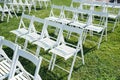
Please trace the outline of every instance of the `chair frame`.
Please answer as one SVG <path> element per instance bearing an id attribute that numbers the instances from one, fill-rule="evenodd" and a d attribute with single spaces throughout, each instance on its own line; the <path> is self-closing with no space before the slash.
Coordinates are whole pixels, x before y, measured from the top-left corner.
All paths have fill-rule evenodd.
<path id="1" fill-rule="evenodd" d="M 90 34 L 93 35 L 93 32 L 97 32 L 99 34 L 101 32 L 99 41 L 98 42 L 97 50 L 98 49 L 100 48 L 100 44 L 102 40 L 103 34 L 104 36 L 104 32 L 105 32 L 106 40 L 107 42 L 107 29 L 108 17 L 108 13 L 104 12 L 101 12 L 91 11 L 90 18 L 88 24 L 85 28 L 86 30 L 86 34 L 89 30 L 90 32 Z M 94 15 L 100 16 L 100 20 L 98 25 L 95 24 L 94 26 L 93 22 L 93 18 L 92 20 L 93 17 L 91 16 L 96 16 Z"/>
<path id="2" fill-rule="evenodd" d="M 77 55 L 78 51 L 81 51 L 82 62 L 84 65 L 84 57 L 83 52 L 82 41 L 83 35 L 82 37 L 83 31 L 83 29 L 76 28 L 65 25 L 64 24 L 63 30 L 66 30 L 72 32 L 78 33 L 80 36 L 78 39 L 78 43 L 75 49 L 74 55 L 73 53 L 71 56 L 65 58 L 64 56 L 65 61 L 66 60 L 70 58 L 72 55 L 73 57 L 73 59 L 72 64 L 69 72 L 68 70 L 67 70 L 55 64 L 56 59 L 56 55 L 58 55 L 62 57 L 64 57 L 59 54 L 54 52 L 55 49 L 57 52 L 57 48 L 60 49 L 58 47 L 61 45 L 65 45 L 68 46 L 66 44 L 70 45 L 75 47 L 76 46 L 66 43 L 65 42 L 63 36 L 63 35 L 62 33 L 57 46 L 49 51 L 50 52 L 52 52 L 52 55 L 51 60 L 49 66 L 51 66 L 49 69 L 53 70 L 54 68 L 54 66 L 56 66 L 61 69 L 69 73 L 68 80 L 70 80 L 74 65 Z M 60 51 L 62 52 L 61 49 Z"/>

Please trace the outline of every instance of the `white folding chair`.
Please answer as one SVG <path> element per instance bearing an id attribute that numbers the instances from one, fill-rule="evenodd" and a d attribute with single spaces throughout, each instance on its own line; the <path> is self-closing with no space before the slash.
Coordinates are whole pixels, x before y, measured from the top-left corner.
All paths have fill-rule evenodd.
<path id="1" fill-rule="evenodd" d="M 76 39 L 77 41 L 77 45 L 75 45 L 69 42 L 66 42 L 64 39 L 64 35 L 62 34 L 61 33 L 57 47 L 54 48 L 49 51 L 50 52 L 52 53 L 52 57 L 49 65 L 51 66 L 51 70 L 53 70 L 54 66 L 58 66 L 57 67 L 64 70 L 69 73 L 68 80 L 70 80 L 73 69 L 77 54 L 80 50 L 81 54 L 82 62 L 84 65 L 84 57 L 83 52 L 82 41 L 83 35 L 82 37 L 83 31 L 83 29 L 76 28 L 65 25 L 64 24 L 63 30 L 69 31 L 73 33 L 75 33 L 79 35 L 79 38 L 78 36 L 76 37 L 74 36 L 76 35 L 72 35 L 75 37 L 72 38 L 76 38 Z M 56 64 L 55 65 L 56 57 L 57 55 L 64 58 L 66 60 L 67 60 L 73 56 L 73 59 L 72 64 L 69 72 L 68 70 L 67 70 L 61 67 Z"/>
<path id="2" fill-rule="evenodd" d="M 63 6 L 52 5 L 51 8 L 50 14 L 49 17 L 45 18 L 45 19 L 53 21 L 59 20 L 57 19 L 64 17 Z M 55 11 L 59 11 L 58 12 L 59 15 L 55 15 Z"/>
<path id="3" fill-rule="evenodd" d="M 18 39 L 18 37 L 21 37 L 22 35 L 24 35 L 28 33 L 30 27 L 30 23 L 32 20 L 33 19 L 33 16 L 30 16 L 23 13 L 21 17 L 21 19 L 18 27 L 18 29 L 10 31 L 12 33 L 16 35 L 15 43 L 17 43 L 17 39 Z M 29 23 L 27 24 L 27 22 L 26 21 L 29 21 Z M 29 24 L 29 25 L 28 25 Z"/>
<path id="4" fill-rule="evenodd" d="M 35 44 L 38 46 L 36 52 L 37 57 L 38 56 L 40 52 L 40 48 L 44 48 L 44 50 L 46 50 L 51 49 L 57 45 L 58 40 L 61 33 L 61 32 L 63 25 L 62 25 L 58 23 L 46 20 L 44 24 L 45 24 L 42 30 L 41 36 L 40 39 L 32 43 Z M 49 35 L 48 29 L 52 29 L 50 28 L 58 28 L 59 30 L 57 37 L 57 38 L 54 37 Z"/>
<path id="5" fill-rule="evenodd" d="M 10 53 L 10 49 L 11 49 L 14 51 L 11 53 L 16 54 L 19 47 L 18 45 L 11 42 L 7 40 L 3 39 L 4 38 L 0 36 L 0 80 L 2 80 L 6 78 L 7 76 L 8 78 L 8 74 L 9 75 L 12 62 L 12 61 L 7 55 L 7 53 Z M 5 48 L 8 49 L 7 52 L 4 50 Z"/>
<path id="6" fill-rule="evenodd" d="M 110 22 L 114 23 L 112 30 L 113 32 L 115 28 L 119 22 L 120 14 L 120 4 L 111 3 L 110 5 L 110 3 L 106 5 L 107 9 L 106 12 L 108 12 L 108 18 L 113 19 L 113 21 L 111 20 L 107 21 Z"/>
<path id="7" fill-rule="evenodd" d="M 33 17 L 33 19 L 30 24 L 29 29 L 27 34 L 20 36 L 25 39 L 24 48 L 25 50 L 27 48 L 28 42 L 29 40 L 30 43 L 35 41 L 39 39 L 41 35 L 39 33 L 41 32 L 38 32 L 35 28 L 35 22 L 39 23 L 39 29 L 41 27 L 42 28 L 40 24 L 44 24 L 44 19 L 39 18 L 35 17 Z"/>
<path id="8" fill-rule="evenodd" d="M 88 32 L 89 30 L 92 35 L 95 33 L 95 34 L 99 34 L 100 36 L 100 38 L 98 42 L 98 47 L 97 48 L 99 49 L 101 41 L 102 41 L 102 38 L 105 32 L 106 39 L 107 41 L 107 28 L 108 18 L 108 14 L 105 12 L 100 12 L 92 11 L 90 17 L 90 19 L 88 23 L 88 27 L 87 25 L 85 28 Z M 94 17 L 91 17 L 96 15 L 101 17 L 100 18 L 98 22 L 97 24 L 97 22 L 95 23 L 92 18 Z"/>
<path id="9" fill-rule="evenodd" d="M 10 70 L 10 74 L 8 80 L 42 80 L 39 74 L 39 71 L 42 60 L 42 57 L 39 57 L 39 58 L 31 53 L 23 50 L 22 49 L 18 49 L 17 53 L 15 54 L 13 58 L 13 62 Z M 34 75 L 33 75 L 24 69 L 24 67 L 21 68 L 20 66 L 20 71 L 18 72 L 15 71 L 17 67 L 17 63 L 20 57 L 27 59 L 28 61 L 32 61 L 30 62 L 34 64 L 36 68 L 35 69 Z"/>

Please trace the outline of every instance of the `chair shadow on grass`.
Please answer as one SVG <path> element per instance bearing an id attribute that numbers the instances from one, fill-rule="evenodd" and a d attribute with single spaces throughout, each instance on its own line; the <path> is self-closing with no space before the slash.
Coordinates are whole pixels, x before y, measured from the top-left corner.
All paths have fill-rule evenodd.
<path id="1" fill-rule="evenodd" d="M 68 74 L 69 73 L 65 73 L 65 74 L 61 76 L 61 74 L 59 77 L 55 71 L 52 71 L 48 70 L 48 66 L 43 66 L 42 68 L 41 66 L 40 72 L 40 76 L 41 76 L 43 80 L 62 80 L 66 78 L 67 78 Z"/>

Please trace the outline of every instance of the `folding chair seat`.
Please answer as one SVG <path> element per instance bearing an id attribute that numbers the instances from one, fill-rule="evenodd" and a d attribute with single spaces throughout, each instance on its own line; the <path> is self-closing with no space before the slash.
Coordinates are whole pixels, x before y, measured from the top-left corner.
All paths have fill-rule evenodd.
<path id="1" fill-rule="evenodd" d="M 16 35 L 15 44 L 17 41 L 18 37 L 22 37 L 20 36 L 27 34 L 29 31 L 30 25 L 31 27 L 30 23 L 27 24 L 26 20 L 27 21 L 31 22 L 33 18 L 33 16 L 30 16 L 23 13 L 21 17 L 20 23 L 19 24 L 18 29 L 10 31 L 12 33 Z M 26 22 L 26 23 L 25 24 L 25 22 Z M 29 25 L 28 26 L 28 24 L 29 24 Z"/>
<path id="2" fill-rule="evenodd" d="M 64 39 L 64 37 L 63 32 L 61 35 L 59 39 L 58 45 L 54 48 L 49 51 L 50 52 L 52 53 L 52 57 L 50 62 L 51 70 L 53 70 L 54 66 L 58 66 L 57 67 L 66 71 L 69 73 L 68 80 L 70 80 L 73 69 L 77 54 L 80 50 L 81 54 L 81 57 L 83 65 L 84 63 L 84 58 L 82 45 L 82 41 L 83 35 L 82 37 L 83 31 L 83 29 L 79 29 L 79 28 L 72 27 L 65 25 L 64 24 L 63 30 L 67 31 L 71 31 L 70 32 L 78 34 L 79 36 L 80 37 L 77 36 L 75 37 L 75 34 L 72 36 L 74 37 L 72 38 L 77 38 L 74 40 L 77 40 L 77 44 L 76 45 L 69 42 L 66 42 Z M 68 70 L 67 70 L 56 64 L 55 65 L 56 57 L 57 55 L 65 59 L 66 60 L 67 60 L 73 56 L 73 59 L 72 64 L 69 72 Z"/>
<path id="3" fill-rule="evenodd" d="M 39 25 L 39 29 L 42 28 L 40 24 L 42 24 L 43 26 L 44 22 L 44 19 L 39 18 L 35 17 L 33 17 L 33 19 L 30 23 L 29 29 L 27 34 L 21 36 L 21 38 L 24 38 L 25 39 L 24 48 L 25 50 L 27 47 L 28 41 L 31 43 L 39 39 L 41 35 L 40 33 L 42 32 L 36 30 L 35 27 L 36 29 L 35 24 L 36 23 L 38 23 Z"/>
<path id="4" fill-rule="evenodd" d="M 32 43 L 35 44 L 38 46 L 36 52 L 37 57 L 38 56 L 40 52 L 40 48 L 42 48 L 46 50 L 51 49 L 57 45 L 58 40 L 61 33 L 61 32 L 63 25 L 62 25 L 58 23 L 46 20 L 44 24 L 45 24 L 42 30 L 41 36 L 40 39 Z M 48 29 L 52 29 L 50 28 L 58 28 L 59 30 L 57 37 L 57 38 L 54 37 L 49 35 L 49 33 Z"/>
<path id="5" fill-rule="evenodd" d="M 106 39 L 107 41 L 107 28 L 108 18 L 108 14 L 104 12 L 100 12 L 92 11 L 92 14 L 90 16 L 91 19 L 89 21 L 88 26 L 85 27 L 86 30 L 94 32 L 92 33 L 94 34 L 95 33 L 100 35 L 100 38 L 98 43 L 98 47 L 97 48 L 99 49 L 101 41 L 102 41 L 102 38 L 105 32 Z M 92 15 L 99 15 L 100 17 L 99 22 L 98 20 L 98 24 L 97 22 L 95 23 L 92 18 Z"/>
<path id="6" fill-rule="evenodd" d="M 8 74 L 9 75 L 12 62 L 12 61 L 7 55 L 7 53 L 11 52 L 10 51 L 11 50 L 7 50 L 7 52 L 3 49 L 5 48 L 9 48 L 13 50 L 13 52 L 11 53 L 16 54 L 17 50 L 19 47 L 18 45 L 13 43 L 9 41 L 4 39 L 4 38 L 0 36 L 0 80 L 2 80 L 6 78 L 7 76 L 8 78 Z M 9 51 L 9 52 L 8 52 L 8 51 Z"/>
<path id="7" fill-rule="evenodd" d="M 13 58 L 13 62 L 10 70 L 10 74 L 8 78 L 8 80 L 42 80 L 39 74 L 39 71 L 42 60 L 42 57 L 38 57 L 29 52 L 26 51 L 21 49 L 18 49 L 17 53 L 15 54 Z M 34 75 L 33 75 L 26 70 L 25 71 L 24 67 L 20 67 L 20 71 L 19 72 L 15 72 L 15 71 L 17 67 L 16 68 L 17 64 L 15 63 L 17 63 L 20 57 L 21 57 L 28 60 L 29 62 L 30 60 L 32 64 L 33 63 L 35 67 L 35 70 Z"/>
<path id="8" fill-rule="evenodd" d="M 45 18 L 45 19 L 53 21 L 59 20 L 58 19 L 63 17 L 64 13 L 63 12 L 63 6 L 52 5 L 51 8 L 50 14 L 49 17 Z M 58 14 L 60 15 L 55 15 L 55 11 L 59 11 Z"/>

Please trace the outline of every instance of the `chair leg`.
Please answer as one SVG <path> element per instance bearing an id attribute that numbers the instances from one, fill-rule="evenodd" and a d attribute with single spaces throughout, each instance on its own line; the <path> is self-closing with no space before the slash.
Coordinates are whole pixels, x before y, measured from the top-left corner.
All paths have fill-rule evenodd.
<path id="1" fill-rule="evenodd" d="M 41 1 L 39 1 L 39 5 L 41 9 L 43 5 Z"/>
<path id="2" fill-rule="evenodd" d="M 52 69 L 51 68 L 52 62 L 54 58 L 54 55 L 56 54 L 52 54 L 51 61 L 50 59 L 48 70 Z"/>
<path id="3" fill-rule="evenodd" d="M 56 55 L 54 54 L 53 62 L 52 66 L 51 71 L 54 69 L 56 59 Z"/>
<path id="4" fill-rule="evenodd" d="M 41 47 L 39 46 L 37 46 L 36 54 L 34 55 L 39 56 L 40 50 Z"/>
<path id="5" fill-rule="evenodd" d="M 17 43 L 18 37 L 19 36 L 16 36 L 15 43 Z"/>
<path id="6" fill-rule="evenodd" d="M 17 14 L 20 10 L 20 7 L 21 6 L 17 5 Z"/>
<path id="7" fill-rule="evenodd" d="M 72 32 L 68 32 L 67 37 L 67 39 L 70 39 L 71 33 Z"/>
<path id="8" fill-rule="evenodd" d="M 100 43 L 101 43 L 104 32 L 105 28 L 102 32 L 101 36 L 99 40 L 97 49 L 101 48 L 100 47 Z"/>
<path id="9" fill-rule="evenodd" d="M 1 21 L 3 21 L 5 13 L 3 12 L 2 11 Z"/>
<path id="10" fill-rule="evenodd" d="M 27 11 L 25 10 L 25 6 L 22 6 L 23 12 Z"/>
<path id="11" fill-rule="evenodd" d="M 83 47 L 81 45 L 81 52 L 82 62 L 83 66 L 85 64 L 83 51 Z"/>
<path id="12" fill-rule="evenodd" d="M 31 6 L 28 5 L 27 8 L 28 6 L 29 15 L 31 11 Z"/>
<path id="13" fill-rule="evenodd" d="M 107 27 L 105 30 L 106 42 L 107 40 Z"/>
<path id="14" fill-rule="evenodd" d="M 57 35 L 59 31 L 59 29 L 57 27 L 55 30 L 55 35 Z"/>
<path id="15" fill-rule="evenodd" d="M 88 30 L 85 30 L 83 34 L 83 42 L 84 44 L 87 36 L 87 34 Z"/>
<path id="16" fill-rule="evenodd" d="M 12 5 L 11 8 L 17 19 L 18 19 L 18 17 Z"/>
<path id="17" fill-rule="evenodd" d="M 77 54 L 76 52 L 73 58 L 73 61 L 71 66 L 69 75 L 68 76 L 68 80 L 70 80 L 72 73 L 74 65 L 76 58 Z"/>
<path id="18" fill-rule="evenodd" d="M 23 49 L 26 50 L 27 49 L 28 41 L 29 40 L 25 40 L 24 47 Z"/>
<path id="19" fill-rule="evenodd" d="M 8 13 L 7 22 L 9 22 L 9 15 Z"/>
<path id="20" fill-rule="evenodd" d="M 114 30 L 118 21 L 118 19 L 116 19 L 114 23 L 114 28 L 113 26 L 112 32 L 114 32 Z"/>
<path id="21" fill-rule="evenodd" d="M 35 11 L 36 11 L 36 2 L 33 2 L 33 6 Z M 32 5 L 31 8 L 32 10 Z"/>
<path id="22" fill-rule="evenodd" d="M 92 35 L 93 37 L 93 31 L 89 31 L 91 37 Z"/>

